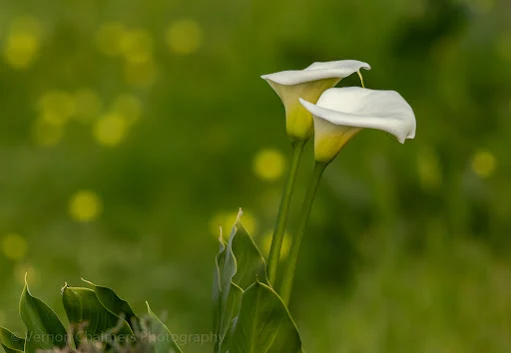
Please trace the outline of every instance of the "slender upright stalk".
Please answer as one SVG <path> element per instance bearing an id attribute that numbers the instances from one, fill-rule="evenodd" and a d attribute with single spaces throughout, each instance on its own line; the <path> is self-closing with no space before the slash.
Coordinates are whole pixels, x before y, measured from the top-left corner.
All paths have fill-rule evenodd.
<path id="1" fill-rule="evenodd" d="M 270 283 L 275 284 L 280 257 L 280 253 L 287 224 L 288 215 L 293 191 L 300 160 L 305 146 L 305 141 L 299 141 L 292 144 L 293 149 L 291 165 L 281 200 L 280 206 L 274 231 L 272 241 L 268 262 L 268 275 Z"/>
<path id="2" fill-rule="evenodd" d="M 315 168 L 309 186 L 302 208 L 299 221 L 299 226 L 295 237 L 291 246 L 288 266 L 284 275 L 280 294 L 285 304 L 288 305 L 293 283 L 293 279 L 299 253 L 301 242 L 307 227 L 308 222 L 314 199 L 323 173 L 328 163 L 316 162 Z"/>

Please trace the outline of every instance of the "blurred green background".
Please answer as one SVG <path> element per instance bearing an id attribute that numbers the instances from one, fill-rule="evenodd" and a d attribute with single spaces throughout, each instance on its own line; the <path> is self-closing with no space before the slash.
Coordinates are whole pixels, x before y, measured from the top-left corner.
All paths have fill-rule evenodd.
<path id="1" fill-rule="evenodd" d="M 54 306 L 62 314 L 59 291 L 65 281 L 79 286 L 81 277 L 112 287 L 142 311 L 147 299 L 157 313 L 168 312 L 166 321 L 176 335 L 209 333 L 212 271 L 218 224 L 229 228 L 240 205 L 245 211 L 244 221 L 262 247 L 267 249 L 290 152 L 280 100 L 259 75 L 287 69 L 301 69 L 316 61 L 356 59 L 370 63 L 373 69 L 365 74 L 366 87 L 398 90 L 415 110 L 418 128 L 416 139 L 400 145 L 381 132 L 365 131 L 348 144 L 326 173 L 316 201 L 300 261 L 291 310 L 302 331 L 307 352 L 372 353 L 511 352 L 511 158 L 511 4 L 508 0 L 431 1 L 237 0 L 48 0 L 0 1 L 0 324 L 23 331 L 16 309 L 27 269 L 32 292 Z M 309 143 L 293 211 L 296 215 L 313 161 Z M 187 353 L 210 350 L 185 338 L 180 342 Z M 360 85 L 356 76 L 341 81 L 340 85 Z"/>

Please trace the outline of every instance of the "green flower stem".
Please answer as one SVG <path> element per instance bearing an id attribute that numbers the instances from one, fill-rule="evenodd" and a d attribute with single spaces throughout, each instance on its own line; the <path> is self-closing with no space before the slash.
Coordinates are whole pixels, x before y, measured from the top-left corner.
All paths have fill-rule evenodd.
<path id="1" fill-rule="evenodd" d="M 288 305 L 293 283 L 293 279 L 299 253 L 301 242 L 307 227 L 308 222 L 315 196 L 323 173 L 328 163 L 320 162 L 316 162 L 315 168 L 313 174 L 301 211 L 298 230 L 291 246 L 288 266 L 284 275 L 280 294 L 285 304 Z"/>
<path id="2" fill-rule="evenodd" d="M 306 141 L 299 141 L 293 143 L 293 153 L 291 165 L 286 183 L 281 200 L 277 219 L 273 235 L 271 247 L 268 262 L 268 276 L 270 283 L 275 284 L 280 257 L 280 253 L 287 224 L 287 220 L 288 216 L 296 177 L 299 165 Z"/>

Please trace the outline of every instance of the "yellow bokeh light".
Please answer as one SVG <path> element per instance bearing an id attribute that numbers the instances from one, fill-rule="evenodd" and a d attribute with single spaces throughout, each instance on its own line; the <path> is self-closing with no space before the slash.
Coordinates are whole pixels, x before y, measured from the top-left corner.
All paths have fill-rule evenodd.
<path id="1" fill-rule="evenodd" d="M 5 235 L 1 240 L 1 248 L 4 255 L 9 259 L 17 261 L 22 259 L 27 255 L 28 245 L 26 241 L 21 235 L 15 233 L 11 233 Z"/>
<path id="2" fill-rule="evenodd" d="M 33 62 L 35 58 L 35 55 L 38 50 L 39 45 L 38 40 L 35 36 L 27 33 L 11 33 L 9 36 L 4 47 L 4 56 L 7 63 L 12 67 L 18 69 L 24 69 L 30 66 Z"/>
<path id="3" fill-rule="evenodd" d="M 144 62 L 140 62 L 126 61 L 124 67 L 124 78 L 127 84 L 134 86 L 142 87 L 146 87 L 154 83 L 157 73 L 157 69 L 155 64 L 153 60 L 149 60 Z"/>
<path id="4" fill-rule="evenodd" d="M 472 169 L 476 174 L 482 178 L 487 178 L 492 176 L 497 166 L 497 161 L 495 157 L 491 152 L 487 151 L 479 151 L 473 156 L 471 164 Z"/>
<path id="5" fill-rule="evenodd" d="M 90 222 L 94 220 L 98 217 L 102 210 L 102 203 L 100 199 L 97 194 L 92 191 L 88 190 L 82 190 L 77 192 L 71 197 L 68 210 L 70 215 L 73 220 L 80 222 Z"/>
<path id="6" fill-rule="evenodd" d="M 286 163 L 285 158 L 281 152 L 277 150 L 271 149 L 264 149 L 257 153 L 253 161 L 253 170 L 256 175 L 263 180 L 268 181 L 274 181 L 279 179 L 283 175 L 285 168 Z"/>
<path id="7" fill-rule="evenodd" d="M 126 93 L 117 96 L 112 103 L 111 111 L 117 114 L 124 116 L 129 124 L 133 124 L 141 118 L 142 112 L 142 103 L 139 98 L 132 94 Z"/>
<path id="8" fill-rule="evenodd" d="M 30 16 L 24 16 L 15 19 L 11 22 L 7 36 L 7 37 L 4 43 L 3 53 L 6 61 L 10 66 L 16 69 L 25 69 L 32 65 L 36 58 L 40 47 L 40 39 L 41 33 L 39 22 L 34 18 Z"/>
<path id="9" fill-rule="evenodd" d="M 176 21 L 175 21 L 167 28 L 166 35 L 166 41 L 171 50 L 175 53 L 183 55 L 191 54 L 199 49 L 202 44 L 203 36 L 202 30 L 198 23 L 192 19 L 181 19 Z"/>
<path id="10" fill-rule="evenodd" d="M 134 63 L 144 63 L 150 61 L 152 57 L 153 45 L 153 41 L 149 32 L 140 28 L 135 30 L 125 31 L 120 39 L 120 43 L 119 43 L 121 51 L 127 61 L 130 61 Z"/>
<path id="11" fill-rule="evenodd" d="M 39 118 L 34 121 L 32 128 L 32 136 L 34 141 L 36 145 L 43 147 L 48 147 L 53 146 L 59 143 L 62 139 L 64 132 L 62 125 L 56 125 L 48 123 L 45 119 Z"/>
<path id="12" fill-rule="evenodd" d="M 49 124 L 58 126 L 66 123 L 75 113 L 75 102 L 74 98 L 71 94 L 61 91 L 56 90 L 54 91 L 49 91 L 41 96 L 38 102 L 38 106 L 42 119 L 46 121 Z"/>
<path id="13" fill-rule="evenodd" d="M 270 252 L 273 235 L 273 231 L 271 230 L 270 230 L 263 235 L 262 239 L 262 243 L 261 245 L 263 254 L 267 256 Z M 281 249 L 281 255 L 280 260 L 284 260 L 288 256 L 291 245 L 291 236 L 287 233 L 285 233 L 284 236 Z"/>
<path id="14" fill-rule="evenodd" d="M 209 225 L 210 231 L 213 236 L 218 237 L 219 235 L 219 227 L 222 227 L 224 240 L 227 240 L 229 238 L 232 228 L 236 221 L 238 214 L 237 212 L 219 212 L 210 220 Z M 241 222 L 249 234 L 253 235 L 257 229 L 257 222 L 254 216 L 250 213 L 244 211 L 241 217 Z"/>
<path id="15" fill-rule="evenodd" d="M 125 138 L 127 133 L 128 128 L 128 124 L 126 120 L 122 115 L 113 113 L 109 113 L 96 121 L 93 128 L 93 132 L 94 136 L 99 143 L 103 145 L 112 147 L 117 145 L 121 143 Z"/>
<path id="16" fill-rule="evenodd" d="M 122 23 L 118 22 L 110 22 L 102 25 L 98 31 L 96 35 L 96 41 L 98 49 L 103 53 L 109 56 L 117 56 L 122 54 L 122 46 L 121 48 L 122 39 L 126 31 L 125 27 Z"/>
<path id="17" fill-rule="evenodd" d="M 81 89 L 75 93 L 74 97 L 75 119 L 83 123 L 87 123 L 91 122 L 95 120 L 100 116 L 102 108 L 102 103 L 100 98 L 96 92 L 90 89 Z"/>

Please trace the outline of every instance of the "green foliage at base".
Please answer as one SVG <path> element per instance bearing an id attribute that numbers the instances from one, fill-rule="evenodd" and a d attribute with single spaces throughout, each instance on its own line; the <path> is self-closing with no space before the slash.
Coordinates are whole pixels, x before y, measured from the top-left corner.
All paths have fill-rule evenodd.
<path id="1" fill-rule="evenodd" d="M 218 337 L 215 348 L 215 353 L 293 353 L 302 352 L 302 344 L 297 328 L 284 303 L 268 281 L 266 275 L 266 266 L 263 256 L 249 234 L 238 219 L 233 228 L 229 239 L 226 245 L 221 241 L 220 250 L 216 258 L 216 271 L 213 289 L 214 311 L 214 326 Z"/>
<path id="2" fill-rule="evenodd" d="M 63 353 L 77 351 L 85 353 L 119 352 L 128 353 L 182 353 L 169 329 L 154 313 L 147 304 L 147 314 L 140 316 L 135 313 L 129 303 L 117 295 L 112 289 L 82 280 L 92 288 L 64 286 L 62 290 L 62 301 L 71 329 L 66 329 L 53 309 L 30 293 L 27 283 L 24 288 L 20 303 L 20 315 L 27 329 L 26 338 L 19 337 L 7 329 L 0 327 L 0 342 L 6 353 L 35 353 L 41 351 L 49 351 Z M 216 335 L 215 353 L 302 353 L 302 343 L 296 326 L 286 306 L 267 278 L 267 269 L 263 255 L 238 218 L 226 243 L 220 238 L 220 250 L 215 259 L 215 278 L 213 286 L 213 328 Z"/>
<path id="3" fill-rule="evenodd" d="M 128 303 L 122 299 L 110 288 L 95 285 L 90 282 L 84 281 L 94 288 L 71 287 L 66 284 L 62 291 L 62 301 L 70 326 L 69 331 L 65 328 L 55 311 L 42 301 L 31 294 L 27 283 L 22 293 L 20 303 L 20 315 L 27 329 L 26 337 L 21 337 L 5 328 L 0 327 L 0 343 L 6 353 L 34 353 L 43 351 L 60 352 L 71 352 L 75 350 L 88 353 L 105 352 L 182 353 L 171 332 L 148 307 L 148 313 L 141 317 L 135 314 Z"/>

